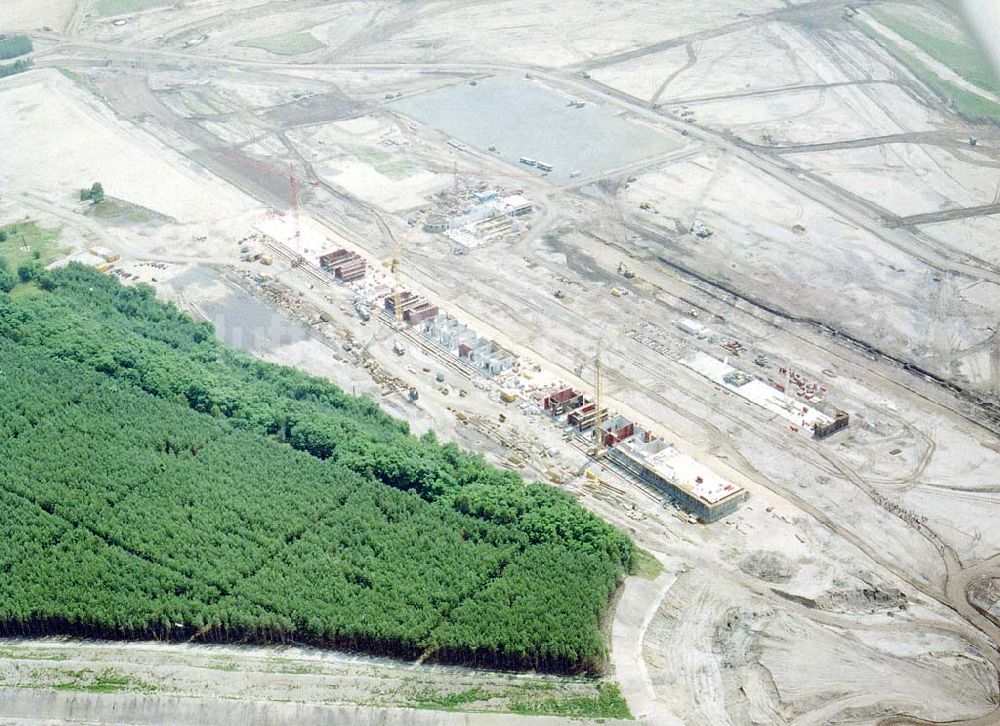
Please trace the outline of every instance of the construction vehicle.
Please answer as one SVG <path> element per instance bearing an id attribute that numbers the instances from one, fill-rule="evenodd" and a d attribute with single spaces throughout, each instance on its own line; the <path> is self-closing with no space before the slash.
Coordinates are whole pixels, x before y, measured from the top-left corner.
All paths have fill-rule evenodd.
<path id="1" fill-rule="evenodd" d="M 397 355 L 401 356 L 405 354 L 406 350 L 405 346 L 400 342 L 396 341 L 393 346 L 393 350 Z"/>
<path id="2" fill-rule="evenodd" d="M 700 222 L 694 222 L 689 230 L 691 234 L 701 239 L 705 239 L 713 235 L 713 231 L 704 224 Z"/>
<path id="3" fill-rule="evenodd" d="M 412 401 L 416 401 L 419 397 L 419 393 L 415 387 L 410 387 L 408 393 L 409 399 Z"/>
<path id="4" fill-rule="evenodd" d="M 96 256 L 103 258 L 108 263 L 114 263 L 120 259 L 120 255 L 116 254 L 106 247 L 91 247 L 90 252 Z"/>
<path id="5" fill-rule="evenodd" d="M 636 276 L 635 272 L 626 266 L 623 261 L 620 261 L 618 268 L 618 274 L 622 275 L 627 279 L 632 279 Z"/>

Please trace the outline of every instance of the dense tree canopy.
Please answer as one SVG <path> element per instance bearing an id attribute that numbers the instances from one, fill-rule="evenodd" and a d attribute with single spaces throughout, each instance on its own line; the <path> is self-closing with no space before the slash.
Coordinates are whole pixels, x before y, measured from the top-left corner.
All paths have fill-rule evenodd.
<path id="1" fill-rule="evenodd" d="M 10 270 L 7 263 L 4 259 L 0 258 L 0 292 L 6 293 L 11 291 L 16 284 L 16 280 L 14 274 Z"/>
<path id="2" fill-rule="evenodd" d="M 6 60 L 30 53 L 33 49 L 32 41 L 26 35 L 11 35 L 0 38 L 0 60 Z"/>
<path id="3" fill-rule="evenodd" d="M 32 68 L 34 60 L 21 58 L 12 63 L 4 64 L 0 64 L 0 78 L 24 72 Z"/>
<path id="4" fill-rule="evenodd" d="M 527 483 L 429 435 L 418 439 L 369 400 L 350 397 L 328 382 L 229 350 L 216 340 L 210 327 L 155 299 L 149 287 L 125 288 L 109 277 L 77 265 L 55 272 L 39 272 L 42 294 L 13 297 L 0 293 L 0 503 L 0 621 L 5 632 L 68 632 L 165 638 L 297 640 L 410 657 L 425 651 L 447 661 L 568 671 L 598 670 L 604 656 L 597 623 L 617 582 L 632 565 L 633 547 L 629 539 L 581 508 L 572 498 L 547 485 Z"/>

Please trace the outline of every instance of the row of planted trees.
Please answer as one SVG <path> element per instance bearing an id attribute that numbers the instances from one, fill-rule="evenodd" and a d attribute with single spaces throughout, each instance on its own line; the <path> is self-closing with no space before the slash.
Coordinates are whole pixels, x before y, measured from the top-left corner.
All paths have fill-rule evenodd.
<path id="1" fill-rule="evenodd" d="M 524 482 L 432 437 L 416 439 L 368 400 L 352 398 L 322 380 L 251 359 L 219 345 L 208 327 L 155 300 L 147 289 L 128 289 L 83 267 L 46 274 L 45 294 L 14 299 L 0 293 L 0 366 L 6 382 L 0 397 L 0 567 L 0 633 L 60 632 L 103 636 L 309 642 L 404 657 L 427 652 L 446 662 L 578 672 L 599 669 L 604 654 L 597 626 L 610 594 L 633 558 L 631 541 L 549 486 Z"/>

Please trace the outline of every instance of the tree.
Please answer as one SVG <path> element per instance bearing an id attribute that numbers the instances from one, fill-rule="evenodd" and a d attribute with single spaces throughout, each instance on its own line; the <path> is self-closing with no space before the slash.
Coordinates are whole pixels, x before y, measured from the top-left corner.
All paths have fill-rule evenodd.
<path id="1" fill-rule="evenodd" d="M 32 41 L 27 36 L 21 35 L 13 35 L 0 38 L 0 60 L 4 60 L 18 57 L 30 53 L 33 49 Z"/>
<path id="2" fill-rule="evenodd" d="M 36 261 L 22 263 L 18 268 L 18 276 L 21 282 L 28 282 L 39 279 L 43 276 L 45 271 L 41 264 Z"/>
<path id="3" fill-rule="evenodd" d="M 33 60 L 21 58 L 10 64 L 0 64 L 0 78 L 26 71 L 33 66 Z"/>
<path id="4" fill-rule="evenodd" d="M 81 189 L 79 195 L 80 201 L 90 201 L 94 204 L 99 204 L 105 200 L 105 195 L 103 187 L 100 182 L 94 182 L 92 186 L 88 189 Z"/>
<path id="5" fill-rule="evenodd" d="M 13 273 L 9 269 L 5 260 L 0 259 L 0 292 L 11 292 L 17 281 Z"/>

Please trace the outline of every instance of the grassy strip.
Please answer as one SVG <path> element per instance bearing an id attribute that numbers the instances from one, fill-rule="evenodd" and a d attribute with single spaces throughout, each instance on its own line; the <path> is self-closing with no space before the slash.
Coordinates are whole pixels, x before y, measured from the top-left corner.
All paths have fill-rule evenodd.
<path id="1" fill-rule="evenodd" d="M 477 685 L 461 691 L 441 693 L 431 689 L 423 689 L 415 695 L 415 708 L 438 710 L 482 713 L 493 712 L 507 712 L 522 715 L 599 719 L 631 719 L 631 714 L 617 684 L 612 682 L 598 682 L 595 695 L 553 693 L 554 687 L 540 684 L 534 688 L 527 685 L 497 693 Z"/>
<path id="2" fill-rule="evenodd" d="M 32 682 L 15 684 L 18 688 L 52 689 L 59 691 L 75 691 L 95 693 L 117 693 L 121 692 L 142 693 L 151 693 L 157 690 L 156 686 L 141 679 L 109 668 L 96 672 L 90 669 L 70 670 L 65 668 L 44 666 L 33 668 L 28 675 Z"/>
<path id="3" fill-rule="evenodd" d="M 304 54 L 326 47 L 320 41 L 310 34 L 302 32 L 291 32 L 282 34 L 246 40 L 238 44 L 243 47 L 257 48 L 273 54 L 291 56 Z"/>
<path id="4" fill-rule="evenodd" d="M 590 719 L 632 718 L 616 683 L 598 680 L 567 678 L 554 679 L 516 678 L 485 674 L 481 683 L 470 682 L 466 675 L 453 691 L 445 682 L 429 687 L 423 678 L 414 675 L 399 687 L 380 688 L 373 682 L 389 675 L 357 673 L 361 678 L 371 678 L 373 684 L 367 695 L 349 688 L 340 691 L 337 672 L 324 672 L 323 665 L 279 657 L 262 662 L 237 662 L 230 656 L 173 657 L 156 666 L 147 667 L 142 679 L 113 667 L 91 663 L 77 669 L 44 662 L 77 659 L 78 654 L 14 647 L 0 650 L 0 660 L 13 660 L 12 672 L 0 677 L 0 688 L 25 688 L 98 693 L 157 693 L 173 696 L 195 695 L 173 677 L 172 670 L 177 667 L 202 671 L 304 675 L 327 679 L 328 693 L 334 703 L 349 703 L 376 708 L 406 708 L 471 713 L 510 713 Z M 261 694 L 248 693 L 247 697 L 270 701 L 281 701 Z M 269 667 L 273 663 L 283 664 L 280 668 Z"/>
<path id="5" fill-rule="evenodd" d="M 941 99 L 948 103 L 959 116 L 972 123 L 1000 123 L 1000 105 L 969 91 L 941 78 L 926 65 L 900 46 L 878 33 L 864 22 L 855 22 L 856 27 L 876 42 L 883 46 L 889 53 Z"/>
<path id="6" fill-rule="evenodd" d="M 167 7 L 178 3 L 173 0 L 100 0 L 97 7 L 98 14 L 104 16 L 109 16 L 141 11 L 161 7 Z"/>
<path id="7" fill-rule="evenodd" d="M 631 713 L 616 683 L 607 682 L 598 685 L 597 697 L 577 696 L 561 699 L 551 697 L 533 701 L 515 701 L 510 704 L 511 712 L 524 715 L 551 715 L 575 718 L 602 718 L 631 719 Z"/>
<path id="8" fill-rule="evenodd" d="M 871 15 L 905 39 L 924 50 L 928 55 L 951 69 L 968 81 L 988 91 L 995 92 L 1000 86 L 1000 82 L 984 55 L 970 37 L 964 42 L 959 42 L 940 37 L 926 31 L 897 16 L 884 8 L 877 7 L 871 9 Z M 955 28 L 964 34 L 965 31 L 956 17 Z"/>
<path id="9" fill-rule="evenodd" d="M 89 85 L 85 78 L 78 73 L 72 70 L 64 68 L 57 68 L 58 72 L 65 77 L 73 82 L 75 85 L 84 90 L 90 92 L 91 90 Z"/>

